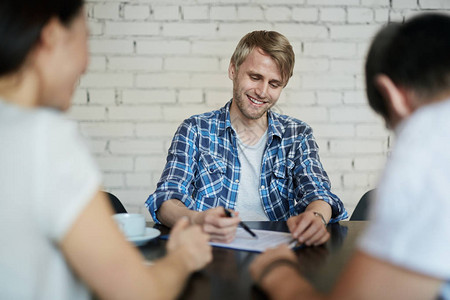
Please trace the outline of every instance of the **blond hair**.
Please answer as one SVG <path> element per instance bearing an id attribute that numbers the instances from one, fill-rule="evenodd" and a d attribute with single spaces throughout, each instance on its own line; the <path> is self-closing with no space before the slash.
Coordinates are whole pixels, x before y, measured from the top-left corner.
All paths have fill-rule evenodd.
<path id="1" fill-rule="evenodd" d="M 286 37 L 279 33 L 274 31 L 254 31 L 247 34 L 240 40 L 231 58 L 231 62 L 234 66 L 237 73 L 240 66 L 251 52 L 254 48 L 259 48 L 271 57 L 276 63 L 280 71 L 284 86 L 286 86 L 289 80 L 292 75 L 295 61 L 295 55 L 292 47 Z"/>

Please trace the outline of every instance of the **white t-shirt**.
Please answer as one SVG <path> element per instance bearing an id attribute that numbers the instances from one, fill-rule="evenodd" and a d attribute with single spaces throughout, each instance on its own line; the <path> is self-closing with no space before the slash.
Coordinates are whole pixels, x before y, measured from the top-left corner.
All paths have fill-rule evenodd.
<path id="1" fill-rule="evenodd" d="M 244 221 L 268 221 L 269 219 L 263 208 L 261 197 L 259 192 L 260 188 L 260 182 L 262 162 L 262 158 L 268 139 L 267 130 L 266 131 L 257 143 L 251 146 L 245 144 L 237 137 L 238 149 L 238 154 L 241 168 L 240 173 L 240 180 L 235 210 L 239 212 L 239 217 Z"/>
<path id="2" fill-rule="evenodd" d="M 426 106 L 417 111 L 408 120 L 401 124 L 397 131 L 397 141 L 377 191 L 376 199 L 371 211 L 372 220 L 367 230 L 359 242 L 359 249 L 373 256 L 412 271 L 443 280 L 444 284 L 441 291 L 444 299 L 450 299 L 450 143 L 450 100 Z"/>
<path id="3" fill-rule="evenodd" d="M 90 299 L 90 294 L 86 287 L 69 268 L 58 245 L 83 209 L 94 195 L 100 185 L 100 174 L 85 146 L 78 135 L 76 124 L 63 118 L 62 113 L 47 109 L 37 109 L 31 110 L 23 109 L 0 100 L 0 204 L 0 299 Z"/>

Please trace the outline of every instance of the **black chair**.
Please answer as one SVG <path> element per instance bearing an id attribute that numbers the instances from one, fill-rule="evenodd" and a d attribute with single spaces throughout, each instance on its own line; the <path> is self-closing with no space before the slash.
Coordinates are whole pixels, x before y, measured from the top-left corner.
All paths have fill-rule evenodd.
<path id="1" fill-rule="evenodd" d="M 127 213 L 127 211 L 121 202 L 116 196 L 111 193 L 107 192 L 103 192 L 106 194 L 110 201 L 112 207 L 114 211 L 114 213 Z"/>
<path id="2" fill-rule="evenodd" d="M 368 191 L 361 197 L 361 198 L 351 216 L 350 221 L 364 221 L 369 219 L 368 214 L 369 207 L 371 202 L 374 195 L 375 190 L 373 189 Z"/>

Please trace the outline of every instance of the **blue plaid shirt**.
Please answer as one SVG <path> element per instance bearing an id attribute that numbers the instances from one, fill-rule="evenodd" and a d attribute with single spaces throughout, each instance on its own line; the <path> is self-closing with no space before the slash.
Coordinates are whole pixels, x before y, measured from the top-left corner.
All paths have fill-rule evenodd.
<path id="1" fill-rule="evenodd" d="M 162 203 L 170 199 L 178 199 L 191 210 L 202 211 L 219 206 L 231 209 L 235 208 L 240 179 L 240 164 L 238 156 L 236 134 L 231 125 L 229 110 L 231 101 L 219 110 L 193 116 L 183 122 L 176 132 L 169 150 L 166 165 L 155 191 L 146 201 L 146 205 L 154 220 L 159 223 L 156 214 Z M 302 213 L 311 202 L 322 199 L 332 206 L 332 223 L 347 218 L 347 213 L 341 200 L 331 192 L 330 181 L 319 160 L 318 149 L 310 127 L 305 123 L 296 119 L 268 111 L 268 136 L 267 145 L 263 155 L 259 191 L 264 209 L 270 220 L 286 220 L 290 217 Z"/>

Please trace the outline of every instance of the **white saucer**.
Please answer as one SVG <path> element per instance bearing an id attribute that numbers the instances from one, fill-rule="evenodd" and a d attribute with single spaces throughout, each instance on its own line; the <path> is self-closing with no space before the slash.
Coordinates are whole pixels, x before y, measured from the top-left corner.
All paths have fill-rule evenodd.
<path id="1" fill-rule="evenodd" d="M 129 237 L 128 240 L 128 241 L 132 242 L 137 246 L 141 246 L 145 244 L 149 241 L 159 236 L 161 233 L 158 229 L 147 227 L 145 230 L 145 234 L 140 236 L 133 237 Z"/>

